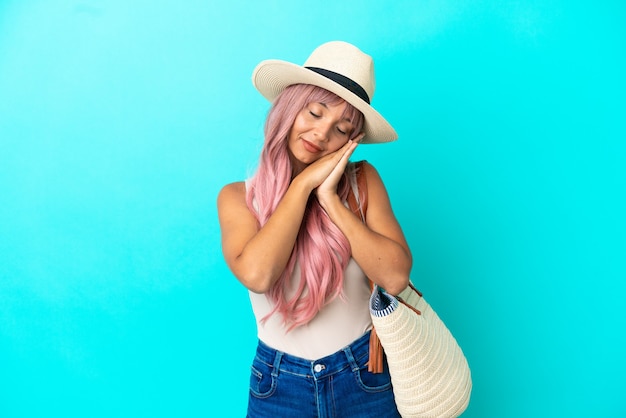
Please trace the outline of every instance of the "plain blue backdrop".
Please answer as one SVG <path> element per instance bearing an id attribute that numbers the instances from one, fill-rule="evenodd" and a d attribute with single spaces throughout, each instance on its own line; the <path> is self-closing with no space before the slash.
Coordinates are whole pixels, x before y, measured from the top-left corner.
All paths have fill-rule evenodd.
<path id="1" fill-rule="evenodd" d="M 474 392 L 466 417 L 624 417 L 626 249 L 626 2 L 602 0 L 342 1 L 332 2 L 240 1 L 5 0 L 0 2 L 0 417 L 244 417 L 250 361 L 255 345 L 255 326 L 245 290 L 229 272 L 221 256 L 215 200 L 221 185 L 245 178 L 255 167 L 268 105 L 249 83 L 252 69 L 261 59 L 276 58 L 302 63 L 317 44 L 336 39 L 350 41 L 375 57 L 378 80 L 373 103 L 397 129 L 401 138 L 393 144 L 360 146 L 354 159 L 367 159 L 380 170 L 415 257 L 412 277 L 458 339 L 473 369 Z"/>

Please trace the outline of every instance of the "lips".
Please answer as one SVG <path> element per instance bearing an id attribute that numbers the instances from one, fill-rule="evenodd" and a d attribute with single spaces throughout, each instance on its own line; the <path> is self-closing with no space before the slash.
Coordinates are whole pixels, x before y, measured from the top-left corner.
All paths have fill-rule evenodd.
<path id="1" fill-rule="evenodd" d="M 302 139 L 303 147 L 309 152 L 314 153 L 318 153 L 322 151 L 322 149 L 318 146 L 304 139 Z"/>

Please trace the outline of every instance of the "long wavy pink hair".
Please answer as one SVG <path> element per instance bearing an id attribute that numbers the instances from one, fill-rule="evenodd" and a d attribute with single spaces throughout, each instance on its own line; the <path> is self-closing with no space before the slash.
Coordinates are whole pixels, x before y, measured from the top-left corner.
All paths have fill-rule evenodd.
<path id="1" fill-rule="evenodd" d="M 274 310 L 264 319 L 277 312 L 282 315 L 284 322 L 290 329 L 307 323 L 316 315 L 325 304 L 342 294 L 344 271 L 351 257 L 351 249 L 347 238 L 331 220 L 313 195 L 309 198 L 299 233 L 290 258 L 282 275 L 267 293 L 267 297 L 274 303 Z M 324 89 L 311 85 L 297 84 L 288 87 L 278 96 L 269 112 L 265 126 L 265 141 L 256 173 L 250 181 L 247 193 L 247 205 L 256 216 L 260 227 L 266 223 L 284 196 L 292 180 L 293 172 L 288 146 L 289 133 L 297 115 L 308 103 L 319 102 L 334 105 L 341 103 L 343 99 Z M 363 125 L 363 114 L 348 103 L 343 116 L 351 120 L 355 128 L 351 134 L 351 139 L 358 135 Z M 350 184 L 345 172 L 338 186 L 338 195 L 345 201 L 350 190 Z M 300 268 L 301 279 L 294 295 L 289 292 L 297 260 Z"/>

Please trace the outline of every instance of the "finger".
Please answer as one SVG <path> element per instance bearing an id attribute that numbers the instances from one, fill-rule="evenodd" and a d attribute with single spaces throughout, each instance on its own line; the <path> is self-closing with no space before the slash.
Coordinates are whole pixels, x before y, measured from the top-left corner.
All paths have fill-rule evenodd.
<path id="1" fill-rule="evenodd" d="M 351 155 L 352 153 L 356 148 L 358 144 L 358 143 L 353 140 L 349 140 L 341 149 L 342 150 L 341 154 L 343 158 L 346 154 Z"/>
<path id="2" fill-rule="evenodd" d="M 355 142 L 349 141 L 353 143 L 351 143 L 346 151 L 343 156 L 346 160 L 351 156 L 357 147 L 358 146 L 358 142 Z"/>
<path id="3" fill-rule="evenodd" d="M 340 163 L 339 162 L 343 157 L 350 149 L 353 145 L 353 141 L 349 141 L 340 148 L 330 154 L 326 156 L 321 160 L 326 159 L 329 161 L 333 161 L 335 165 L 336 164 Z"/>
<path id="4" fill-rule="evenodd" d="M 357 143 L 352 141 L 348 141 L 348 143 L 344 146 L 345 150 L 342 154 L 337 163 L 335 170 L 339 168 L 341 171 L 345 170 L 346 165 L 347 166 L 349 158 L 350 158 L 356 148 L 358 144 Z"/>
<path id="5" fill-rule="evenodd" d="M 341 149 L 345 152 L 347 150 L 351 147 L 353 146 L 354 142 L 353 140 L 348 140 L 342 147 Z"/>
<path id="6" fill-rule="evenodd" d="M 353 139 L 354 142 L 359 143 L 360 143 L 364 136 L 365 136 L 365 132 L 362 132 Z"/>

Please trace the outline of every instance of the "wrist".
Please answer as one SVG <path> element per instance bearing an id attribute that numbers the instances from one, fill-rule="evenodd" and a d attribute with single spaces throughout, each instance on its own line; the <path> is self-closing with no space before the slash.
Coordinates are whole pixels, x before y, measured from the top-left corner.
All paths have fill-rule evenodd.
<path id="1" fill-rule="evenodd" d="M 315 187 L 307 182 L 305 177 L 299 174 L 293 178 L 289 187 L 291 189 L 297 190 L 299 192 L 307 195 L 307 196 L 311 194 Z"/>
<path id="2" fill-rule="evenodd" d="M 332 217 L 332 213 L 335 212 L 338 207 L 343 205 L 339 197 L 336 193 L 322 194 L 317 193 L 317 197 L 318 201 L 323 209 Z"/>

